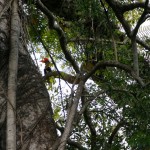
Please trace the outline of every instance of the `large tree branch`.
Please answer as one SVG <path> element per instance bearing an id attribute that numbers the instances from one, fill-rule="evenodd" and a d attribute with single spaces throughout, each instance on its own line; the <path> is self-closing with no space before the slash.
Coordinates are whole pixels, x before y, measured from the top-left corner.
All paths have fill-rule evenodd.
<path id="1" fill-rule="evenodd" d="M 61 47 L 66 59 L 70 62 L 76 72 L 79 73 L 79 68 L 76 62 L 69 51 L 68 52 L 67 46 L 67 42 L 65 34 L 62 29 L 59 25 L 57 21 L 56 22 L 56 18 L 53 14 L 53 13 L 48 10 L 47 7 L 46 8 L 40 0 L 38 0 L 37 3 L 40 8 L 44 14 L 48 17 L 49 23 L 49 27 L 50 29 L 54 29 L 57 33 L 59 37 L 59 40 Z"/>
<path id="2" fill-rule="evenodd" d="M 136 40 L 136 36 L 134 39 L 134 35 L 131 39 L 132 43 L 131 41 L 133 55 L 133 68 L 137 76 L 139 76 L 139 67 L 138 56 L 138 52 Z"/>
<path id="3" fill-rule="evenodd" d="M 72 128 L 75 117 L 76 114 L 79 101 L 80 98 L 82 94 L 82 91 L 84 87 L 85 82 L 82 80 L 81 80 L 78 86 L 76 94 L 74 98 L 73 97 L 73 102 L 70 108 L 69 107 L 68 115 L 65 127 L 65 129 L 62 136 L 60 140 L 60 144 L 58 148 L 58 150 L 64 150 L 65 148 L 65 146 L 67 142 L 69 136 L 72 130 Z"/>
<path id="4" fill-rule="evenodd" d="M 84 79 L 85 81 L 94 74 L 96 70 L 97 70 L 101 67 L 116 67 L 125 71 L 131 75 L 135 80 L 143 86 L 145 86 L 145 85 L 141 78 L 138 76 L 136 74 L 130 66 L 120 63 L 116 61 L 105 61 L 103 62 L 98 62 L 92 70 L 84 76 Z"/>
<path id="5" fill-rule="evenodd" d="M 123 13 L 127 11 L 131 11 L 138 8 L 143 8 L 144 10 L 145 6 L 145 2 L 136 2 L 134 3 L 128 4 L 124 4 L 122 5 L 118 3 L 118 6 L 121 7 Z M 150 7 L 148 7 L 148 10 L 150 10 Z"/>
<path id="6" fill-rule="evenodd" d="M 122 13 L 125 13 L 127 11 L 131 11 L 138 8 L 143 8 L 144 10 L 145 6 L 145 2 L 136 2 L 128 4 L 128 3 L 123 4 L 118 1 L 110 0 L 106 0 L 108 4 L 109 3 L 112 7 L 113 6 L 120 9 Z M 148 4 L 148 12 L 150 10 L 150 6 Z"/>
<path id="7" fill-rule="evenodd" d="M 134 69 L 129 66 L 116 61 L 100 61 L 102 62 L 98 62 L 91 71 L 87 73 L 84 77 L 84 81 L 85 81 L 91 77 L 96 71 L 97 70 L 104 67 L 116 67 L 122 70 L 123 70 L 131 75 L 140 85 L 145 86 L 145 84 L 140 77 L 136 75 L 136 73 L 132 70 Z M 52 76 L 56 78 L 60 78 L 64 80 L 65 81 L 66 81 L 71 84 L 78 84 L 81 80 L 81 79 L 79 76 L 78 78 L 75 76 L 73 76 L 64 72 L 60 72 L 58 73 L 57 71 L 53 71 L 47 74 L 45 75 L 47 76 L 42 77 L 46 80 L 48 77 L 52 77 Z M 61 77 L 60 75 L 61 73 Z"/>
<path id="8" fill-rule="evenodd" d="M 144 10 L 137 23 L 133 31 L 132 32 L 132 38 L 135 38 L 136 40 L 136 36 L 139 28 L 144 21 L 145 21 L 145 17 L 147 13 L 147 9 L 149 1 L 150 0 L 146 0 Z"/>
<path id="9" fill-rule="evenodd" d="M 136 25 L 133 31 L 132 30 L 131 39 L 132 43 L 131 41 L 132 45 L 133 57 L 133 63 L 134 71 L 135 71 L 137 76 L 139 76 L 139 71 L 138 56 L 138 52 L 137 47 L 136 38 L 139 28 L 144 21 L 145 21 L 145 17 L 147 13 L 147 8 L 149 0 L 146 0 L 145 5 L 144 11 L 143 12 Z"/>
<path id="10" fill-rule="evenodd" d="M 77 113 L 76 118 L 74 121 L 74 125 L 77 124 L 77 123 L 80 119 L 82 114 L 84 115 L 85 121 L 87 124 L 90 130 L 91 134 L 91 148 L 95 148 L 96 140 L 96 131 L 93 124 L 92 123 L 92 122 L 89 112 L 87 108 L 89 104 L 90 104 L 92 100 L 96 99 L 99 95 L 103 94 L 106 91 L 98 91 L 98 92 L 91 95 L 92 94 L 89 94 L 86 90 L 84 93 L 83 91 L 83 96 L 81 96 L 82 103 L 82 107 L 79 113 Z M 67 143 L 74 146 L 79 149 L 84 150 L 85 150 L 87 149 L 83 147 L 79 144 L 81 143 L 70 141 L 72 140 L 68 139 Z M 62 133 L 64 132 L 64 128 L 59 126 L 57 123 L 56 125 L 58 129 Z M 59 142 L 57 143 L 56 144 L 55 150 L 57 146 L 58 146 Z"/>
<path id="11" fill-rule="evenodd" d="M 123 120 L 119 122 L 112 132 L 108 140 L 108 142 L 111 148 L 111 146 L 115 136 L 119 130 L 125 123 Z"/>
<path id="12" fill-rule="evenodd" d="M 90 114 L 88 110 L 88 107 L 86 107 L 83 113 L 84 119 L 88 126 L 90 130 L 91 136 L 91 149 L 94 149 L 96 145 L 96 131 L 94 126 L 92 122 L 92 120 Z M 88 93 L 85 88 L 83 91 L 83 95 L 84 96 L 81 96 L 82 105 L 83 107 L 88 99 L 86 99 L 86 97 L 84 95 L 87 95 Z"/>
<path id="13" fill-rule="evenodd" d="M 131 29 L 129 24 L 124 18 L 123 13 L 125 12 L 122 11 L 122 7 L 123 7 L 121 3 L 120 5 L 120 3 L 113 0 L 106 0 L 106 1 L 108 4 L 113 10 L 116 16 L 122 25 L 125 30 L 128 37 L 131 37 Z"/>
<path id="14" fill-rule="evenodd" d="M 80 150 L 88 150 L 86 148 L 82 146 L 80 142 L 76 142 L 71 140 L 72 139 L 68 139 L 67 142 L 68 144 L 77 148 Z M 64 132 L 64 128 L 59 126 L 60 125 L 56 124 L 57 129 L 62 133 Z M 57 146 L 55 147 L 53 147 L 53 149 L 57 149 L 59 143 L 60 141 L 60 137 L 57 141 L 57 143 L 53 146 Z"/>
<path id="15" fill-rule="evenodd" d="M 131 28 L 129 24 L 125 19 L 123 15 L 126 11 L 129 11 L 139 7 L 142 8 L 146 9 L 146 11 L 145 11 L 143 16 L 142 16 L 138 22 L 137 26 L 136 27 L 136 31 L 135 29 L 134 34 L 138 32 L 137 31 L 140 25 L 146 18 L 145 19 L 146 13 L 149 13 L 150 8 L 149 4 L 148 6 L 146 1 L 146 4 L 145 2 L 141 3 L 127 4 L 122 5 L 120 2 L 117 2 L 113 0 L 106 0 L 106 1 L 108 4 L 113 10 L 116 16 L 122 25 L 128 37 L 131 38 L 132 36 Z M 147 45 L 137 37 L 136 38 L 136 42 L 140 44 L 142 46 L 150 51 L 150 47 Z"/>
<path id="16" fill-rule="evenodd" d="M 139 76 L 139 71 L 138 56 L 138 52 L 137 47 L 136 38 L 138 31 L 138 30 L 141 25 L 145 20 L 145 17 L 147 13 L 147 7 L 149 0 L 146 0 L 145 5 L 145 6 L 144 10 L 137 23 L 133 31 L 132 32 L 131 36 L 131 40 L 133 55 L 133 63 L 134 71 L 135 71 L 137 76 Z"/>
<path id="17" fill-rule="evenodd" d="M 50 77 L 59 78 L 60 78 L 65 81 L 71 84 L 78 84 L 80 82 L 81 78 L 76 77 L 78 76 L 73 76 L 67 73 L 61 71 L 57 72 L 59 71 L 53 71 L 48 73 L 43 77 L 44 79 L 45 80 Z"/>
<path id="18" fill-rule="evenodd" d="M 74 146 L 75 147 L 79 149 L 77 150 L 88 150 L 79 143 L 74 141 L 73 141 L 69 139 L 68 139 L 67 143 L 70 145 Z"/>

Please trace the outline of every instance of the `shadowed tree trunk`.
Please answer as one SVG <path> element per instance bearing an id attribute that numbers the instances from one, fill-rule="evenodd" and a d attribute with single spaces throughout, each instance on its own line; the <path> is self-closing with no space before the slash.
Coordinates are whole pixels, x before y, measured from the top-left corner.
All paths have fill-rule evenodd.
<path id="1" fill-rule="evenodd" d="M 21 27 L 20 35 L 18 43 L 19 47 L 18 74 L 16 100 L 16 132 L 17 134 L 16 149 L 27 149 L 31 150 L 36 149 L 36 150 L 41 149 L 50 149 L 55 141 L 57 137 L 55 125 L 54 121 L 52 117 L 53 113 L 52 112 L 52 108 L 50 102 L 50 98 L 46 88 L 39 72 L 31 58 L 26 47 L 25 38 L 23 30 L 22 23 L 20 21 Z M 6 103 L 8 100 L 7 94 L 8 86 L 7 88 L 8 78 L 8 61 L 11 48 L 10 45 L 10 13 L 12 8 L 10 4 L 4 0 L 0 0 L 0 10 L 1 14 L 0 23 L 0 133 L 1 137 L 0 145 L 0 149 L 5 150 L 6 148 L 5 123 L 6 125 Z M 18 14 L 20 16 L 22 15 Z"/>

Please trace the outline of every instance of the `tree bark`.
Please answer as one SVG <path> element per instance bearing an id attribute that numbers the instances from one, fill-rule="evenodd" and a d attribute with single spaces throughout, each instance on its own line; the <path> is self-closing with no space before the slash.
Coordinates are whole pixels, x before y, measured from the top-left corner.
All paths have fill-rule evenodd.
<path id="1" fill-rule="evenodd" d="M 138 55 L 137 44 L 135 39 L 132 40 L 132 44 L 133 58 L 133 67 L 135 72 L 138 77 L 139 75 L 139 66 Z"/>
<path id="2" fill-rule="evenodd" d="M 50 149 L 57 138 L 57 134 L 56 130 L 55 123 L 52 116 L 53 116 L 52 107 L 51 108 L 50 98 L 41 75 L 38 70 L 31 58 L 26 47 L 27 47 L 25 32 L 22 25 L 23 24 L 23 20 L 20 22 L 21 26 L 21 31 L 20 36 L 18 41 L 19 47 L 18 74 L 17 76 L 18 78 L 16 86 L 17 86 L 16 101 L 16 109 L 17 107 L 16 114 L 17 118 L 16 119 L 16 149 L 21 150 L 25 149 L 32 150 Z M 9 14 L 10 10 L 6 9 L 2 16 L 0 20 L 0 106 L 1 110 L 0 117 L 0 135 L 6 134 L 2 132 L 2 129 L 5 129 L 6 121 L 5 123 L 6 116 L 6 112 L 5 110 L 6 106 L 6 102 L 8 99 L 7 94 L 8 86 L 8 63 L 10 52 L 10 14 Z M 5 135 L 1 139 L 1 143 L 0 147 L 6 149 L 5 141 L 6 142 Z M 0 6 L 0 13 L 2 9 L 3 10 L 6 5 L 6 1 L 0 0 L 1 5 Z M 22 12 L 21 7 L 19 7 L 19 12 Z M 19 14 L 20 16 L 24 14 Z"/>
<path id="3" fill-rule="evenodd" d="M 7 133 L 6 145 L 7 143 L 6 148 L 8 150 L 16 150 L 16 94 L 17 80 L 18 62 L 18 50 L 19 46 L 18 45 L 20 30 L 18 10 L 18 7 L 17 0 L 14 0 L 12 6 L 11 24 L 11 33 L 10 42 L 11 48 L 9 56 L 9 64 L 8 87 L 8 92 L 7 109 L 7 128 L 6 135 Z"/>
<path id="4" fill-rule="evenodd" d="M 73 128 L 73 123 L 75 118 L 76 112 L 77 114 L 77 109 L 79 101 L 81 97 L 85 82 L 84 81 L 80 81 L 80 83 L 79 83 L 75 97 L 74 96 L 73 101 L 71 107 L 69 108 L 68 115 L 64 131 L 60 140 L 60 141 L 59 145 L 58 150 L 65 150 L 65 147 L 68 139 Z"/>

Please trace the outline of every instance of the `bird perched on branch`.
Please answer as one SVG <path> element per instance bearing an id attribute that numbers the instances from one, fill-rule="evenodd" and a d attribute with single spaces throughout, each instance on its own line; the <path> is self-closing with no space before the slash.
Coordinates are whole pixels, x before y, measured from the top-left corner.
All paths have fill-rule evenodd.
<path id="1" fill-rule="evenodd" d="M 51 70 L 52 62 L 51 64 L 48 58 L 44 58 L 39 62 L 45 63 L 44 74 L 45 75 L 49 72 L 53 71 Z"/>

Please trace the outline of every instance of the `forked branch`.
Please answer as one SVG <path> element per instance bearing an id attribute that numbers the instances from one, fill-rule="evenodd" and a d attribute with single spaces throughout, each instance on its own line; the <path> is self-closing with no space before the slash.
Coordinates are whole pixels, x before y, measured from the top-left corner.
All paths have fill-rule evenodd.
<path id="1" fill-rule="evenodd" d="M 59 41 L 61 46 L 61 48 L 64 54 L 66 59 L 70 62 L 76 72 L 79 73 L 79 68 L 77 64 L 69 51 L 68 52 L 67 46 L 67 42 L 65 34 L 61 27 L 60 28 L 58 21 L 57 23 L 56 18 L 53 14 L 53 13 L 48 10 L 46 6 L 44 6 L 42 2 L 39 0 L 37 2 L 37 3 L 40 8 L 45 14 L 46 15 L 47 15 L 49 22 L 49 27 L 50 29 L 54 29 L 57 33 L 59 37 Z"/>

